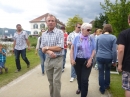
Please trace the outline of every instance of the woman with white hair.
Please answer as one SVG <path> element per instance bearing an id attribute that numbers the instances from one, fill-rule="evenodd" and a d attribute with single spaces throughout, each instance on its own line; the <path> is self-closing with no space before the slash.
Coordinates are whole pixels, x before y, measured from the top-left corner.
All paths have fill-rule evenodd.
<path id="1" fill-rule="evenodd" d="M 83 23 L 81 27 L 81 34 L 80 34 L 76 37 L 75 38 L 72 45 L 71 50 L 70 57 L 72 66 L 73 64 L 77 75 L 78 91 L 77 89 L 76 94 L 80 94 L 81 91 L 81 97 L 86 97 L 88 92 L 88 81 L 92 66 L 92 60 L 95 54 L 95 49 L 94 51 L 95 45 L 93 44 L 95 44 L 94 40 L 90 37 L 90 32 L 92 28 L 92 25 L 88 23 Z"/>

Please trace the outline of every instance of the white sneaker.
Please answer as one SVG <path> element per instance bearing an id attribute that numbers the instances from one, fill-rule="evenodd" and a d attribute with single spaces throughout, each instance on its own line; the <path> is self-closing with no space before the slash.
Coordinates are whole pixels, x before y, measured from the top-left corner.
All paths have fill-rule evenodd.
<path id="1" fill-rule="evenodd" d="M 75 78 L 71 77 L 70 82 L 73 82 Z"/>

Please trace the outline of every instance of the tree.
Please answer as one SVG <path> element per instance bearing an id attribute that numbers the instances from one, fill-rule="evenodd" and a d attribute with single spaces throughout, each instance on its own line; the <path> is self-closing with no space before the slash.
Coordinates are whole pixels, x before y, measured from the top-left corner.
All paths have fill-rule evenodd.
<path id="1" fill-rule="evenodd" d="M 104 24 L 107 23 L 108 23 L 108 19 L 107 15 L 103 15 L 101 12 L 99 15 L 99 17 L 96 17 L 93 24 L 93 29 L 98 28 L 102 29 Z"/>
<path id="2" fill-rule="evenodd" d="M 129 27 L 127 22 L 129 11 L 130 13 L 130 6 L 129 8 L 130 4 L 130 1 L 128 0 L 116 0 L 114 4 L 111 2 L 109 1 L 111 0 L 103 0 L 105 1 L 104 5 L 100 3 L 101 6 L 104 11 L 104 12 L 108 17 L 108 23 L 112 25 L 114 34 L 117 36 L 121 31 Z"/>
<path id="3" fill-rule="evenodd" d="M 66 25 L 66 31 L 69 33 L 73 31 L 74 31 L 76 23 L 83 23 L 83 19 L 78 15 L 76 15 L 72 18 L 69 18 Z"/>

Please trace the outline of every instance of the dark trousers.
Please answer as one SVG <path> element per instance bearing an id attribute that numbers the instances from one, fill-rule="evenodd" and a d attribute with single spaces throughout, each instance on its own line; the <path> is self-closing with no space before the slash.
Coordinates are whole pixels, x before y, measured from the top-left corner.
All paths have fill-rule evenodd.
<path id="1" fill-rule="evenodd" d="M 81 91 L 81 97 L 86 97 L 88 93 L 88 86 L 89 76 L 91 72 L 92 64 L 91 67 L 87 68 L 86 65 L 87 64 L 84 64 L 86 60 L 87 59 L 81 58 L 76 58 L 75 62 L 76 60 L 76 65 L 74 66 L 77 76 L 78 89 Z"/>
<path id="2" fill-rule="evenodd" d="M 22 58 L 28 66 L 30 63 L 27 58 L 26 55 L 26 49 L 20 50 L 15 50 L 17 49 L 14 50 L 15 56 L 15 60 L 17 69 L 20 70 L 21 69 L 20 58 L 20 53 Z"/>

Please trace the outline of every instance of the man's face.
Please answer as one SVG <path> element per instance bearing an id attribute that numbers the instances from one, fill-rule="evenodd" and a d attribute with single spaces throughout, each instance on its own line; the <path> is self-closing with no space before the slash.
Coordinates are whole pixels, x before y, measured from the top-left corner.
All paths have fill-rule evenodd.
<path id="1" fill-rule="evenodd" d="M 18 31 L 21 31 L 22 29 L 21 25 L 19 25 L 16 27 Z"/>
<path id="2" fill-rule="evenodd" d="M 78 24 L 77 25 L 75 28 L 76 32 L 80 32 L 81 30 L 81 26 L 82 25 Z"/>
<path id="3" fill-rule="evenodd" d="M 48 29 L 52 29 L 56 27 L 56 21 L 54 17 L 47 17 L 46 22 L 46 23 L 48 27 Z"/>

